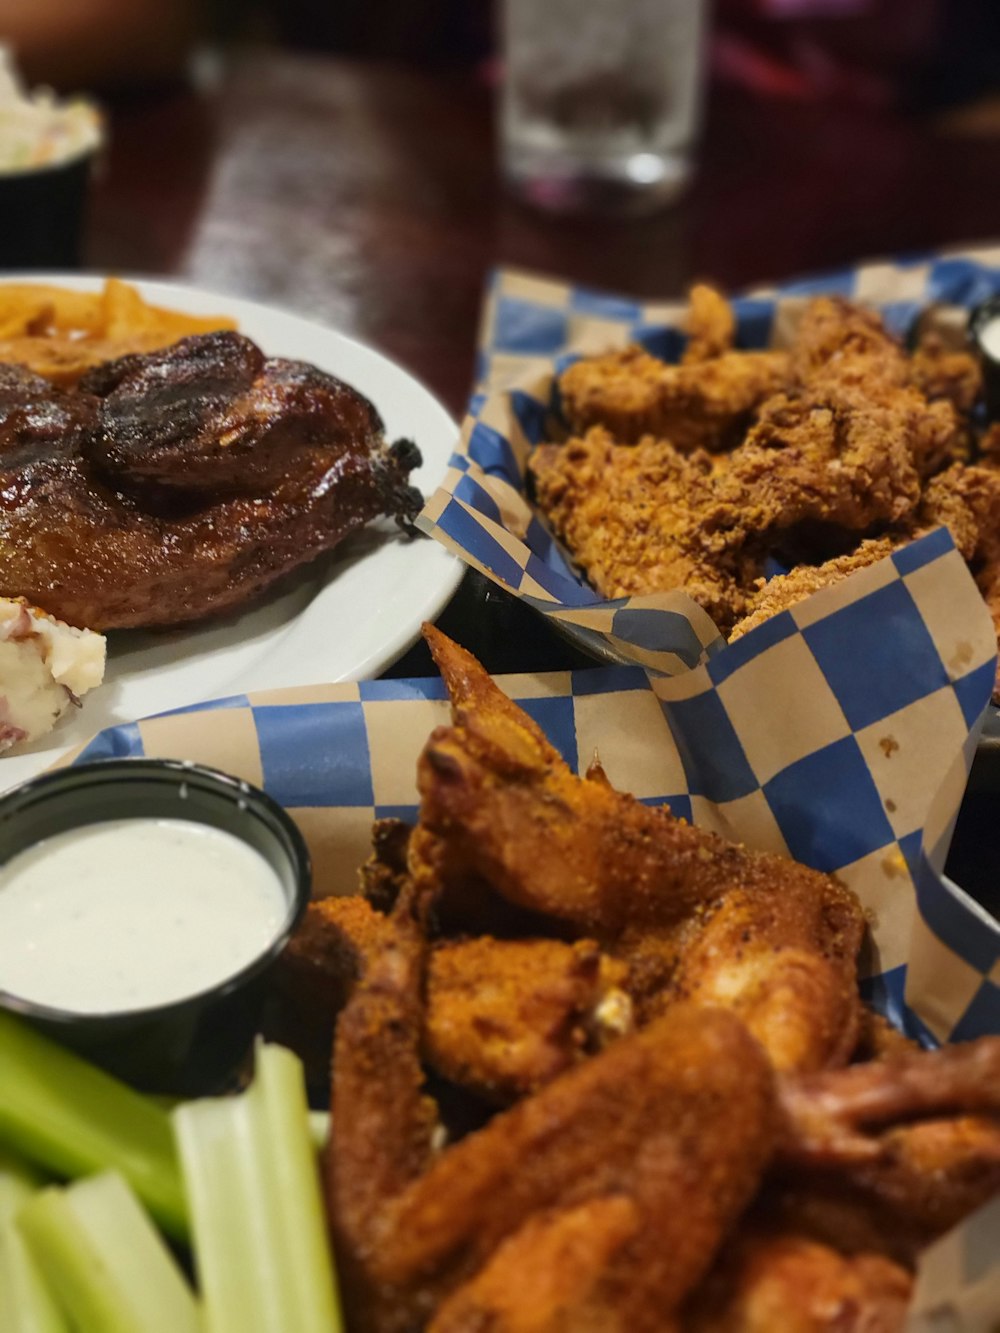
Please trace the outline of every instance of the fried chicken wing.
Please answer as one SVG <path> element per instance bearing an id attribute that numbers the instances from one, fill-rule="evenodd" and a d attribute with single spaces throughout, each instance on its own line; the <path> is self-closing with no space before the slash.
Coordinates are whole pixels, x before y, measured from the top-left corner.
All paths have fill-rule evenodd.
<path id="1" fill-rule="evenodd" d="M 581 940 L 571 944 L 551 939 L 497 940 L 488 936 L 435 942 L 427 963 L 425 1020 L 422 1035 L 424 1059 L 439 1075 L 489 1101 L 503 1103 L 529 1092 L 633 1028 L 632 1001 L 622 988 L 627 976 L 626 965 L 605 955 L 593 941 Z M 383 949 L 390 929 L 389 919 L 361 897 L 331 897 L 312 903 L 284 952 L 278 970 L 278 992 L 290 1013 L 286 1022 L 295 1046 L 315 1072 L 317 1050 L 328 1056 L 336 1019 L 356 984 Z"/>
<path id="2" fill-rule="evenodd" d="M 603 954 L 594 942 L 582 940 L 571 945 L 554 940 L 498 940 L 487 937 L 441 942 L 432 950 L 428 966 L 424 1039 L 425 1060 L 441 1075 L 493 1102 L 504 1102 L 533 1091 L 633 1027 L 632 1002 L 622 988 L 627 976 L 627 966 Z"/>
<path id="3" fill-rule="evenodd" d="M 794 1233 L 753 1231 L 745 1224 L 737 1238 L 724 1248 L 716 1266 L 685 1311 L 682 1323 L 683 1333 L 903 1333 L 914 1283 L 910 1273 L 878 1252 L 845 1256 L 832 1248 Z"/>
<path id="4" fill-rule="evenodd" d="M 817 1073 L 786 1077 L 781 1083 L 780 1097 L 785 1123 L 776 1158 L 800 1188 L 810 1176 L 820 1191 L 866 1199 L 925 1244 L 1000 1191 L 1000 1038 L 986 1037 L 933 1051 L 898 1054 L 886 1060 Z"/>
<path id="5" fill-rule="evenodd" d="M 747 851 L 605 786 L 576 777 L 533 722 L 501 693 L 473 657 L 429 626 L 424 632 L 453 699 L 454 727 L 435 730 L 419 762 L 420 824 L 411 842 L 411 871 L 426 883 L 460 888 L 470 877 L 487 881 L 503 898 L 568 925 L 630 960 L 636 936 L 655 934 L 655 958 L 641 943 L 642 964 L 630 977 L 629 988 L 643 1006 L 702 996 L 704 1003 L 734 1007 L 782 1067 L 816 1067 L 848 1058 L 857 1036 L 856 956 L 865 927 L 857 898 L 828 877 L 778 857 Z M 689 961 L 673 975 L 682 939 Z"/>
<path id="6" fill-rule="evenodd" d="M 756 1188 L 774 1142 L 773 1076 L 764 1054 L 738 1021 L 723 1012 L 679 1008 L 669 1019 L 624 1038 L 437 1155 L 433 1153 L 433 1114 L 423 1094 L 419 1062 L 421 962 L 426 948 L 411 904 L 403 897 L 392 915 L 394 938 L 362 980 L 338 1023 L 329 1176 L 332 1219 L 352 1326 L 373 1332 L 489 1327 L 499 1333 L 586 1328 L 603 1333 L 662 1329 L 708 1267 L 720 1241 Z M 740 1117 L 729 1110 L 738 1097 Z"/>
<path id="7" fill-rule="evenodd" d="M 573 433 L 582 434 L 597 424 L 607 428 L 619 443 L 634 443 L 648 435 L 667 440 L 679 451 L 724 449 L 735 442 L 757 405 L 789 382 L 788 355 L 779 351 L 725 352 L 710 359 L 676 365 L 667 364 L 636 346 L 572 363 L 560 376 L 559 387 L 564 415 Z"/>

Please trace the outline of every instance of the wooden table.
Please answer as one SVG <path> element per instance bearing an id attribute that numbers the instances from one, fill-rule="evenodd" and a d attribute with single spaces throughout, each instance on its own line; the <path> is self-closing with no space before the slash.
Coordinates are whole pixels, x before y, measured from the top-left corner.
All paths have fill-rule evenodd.
<path id="1" fill-rule="evenodd" d="M 473 75 L 444 75 L 262 51 L 239 58 L 212 86 L 118 108 L 112 118 L 110 155 L 95 197 L 86 261 L 98 270 L 171 275 L 217 290 L 273 303 L 324 321 L 381 348 L 424 381 L 459 416 L 470 389 L 480 296 L 487 273 L 497 264 L 515 265 L 649 298 L 677 296 L 695 278 L 707 277 L 731 288 L 889 254 L 989 239 L 999 234 L 1000 137 L 956 137 L 910 117 L 864 109 L 758 100 L 713 89 L 696 180 L 686 199 L 673 208 L 642 220 L 552 219 L 531 213 L 505 197 L 497 176 L 489 86 Z M 440 622 L 495 671 L 575 666 L 587 660 L 510 598 L 471 574 Z M 426 674 L 432 666 L 421 644 L 392 669 L 395 674 Z"/>

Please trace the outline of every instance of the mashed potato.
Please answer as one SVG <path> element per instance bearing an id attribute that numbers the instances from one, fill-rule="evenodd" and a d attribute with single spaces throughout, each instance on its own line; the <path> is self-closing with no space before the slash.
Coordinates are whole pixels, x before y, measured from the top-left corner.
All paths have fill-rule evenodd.
<path id="1" fill-rule="evenodd" d="M 50 731 L 69 706 L 78 705 L 81 697 L 103 681 L 107 641 L 97 632 L 72 628 L 21 599 L 0 599 L 0 753 L 20 743 L 32 741 Z"/>

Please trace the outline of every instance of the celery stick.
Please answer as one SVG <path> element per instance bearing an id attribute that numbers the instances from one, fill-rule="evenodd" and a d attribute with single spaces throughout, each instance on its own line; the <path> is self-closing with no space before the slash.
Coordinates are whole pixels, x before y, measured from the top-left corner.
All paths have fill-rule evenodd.
<path id="1" fill-rule="evenodd" d="M 69 1326 L 47 1288 L 35 1261 L 14 1223 L 14 1219 L 21 1208 L 42 1185 L 42 1177 L 23 1164 L 0 1153 L 0 1329 L 5 1333 L 69 1333 Z"/>
<path id="2" fill-rule="evenodd" d="M 121 1175 L 110 1171 L 62 1188 L 48 1187 L 21 1208 L 16 1223 L 63 1311 L 72 1319 L 76 1333 L 197 1333 L 201 1327 L 199 1310 L 192 1293 L 166 1245 Z"/>
<path id="3" fill-rule="evenodd" d="M 302 1065 L 295 1055 L 281 1047 L 260 1044 L 258 1048 L 254 1083 L 242 1096 L 188 1103 L 173 1113 L 189 1203 L 195 1253 L 208 1333 L 335 1333 L 342 1328 L 313 1145 L 311 1141 Z"/>
<path id="4" fill-rule="evenodd" d="M 13 1016 L 0 1009 L 0 1142 L 57 1174 L 73 1177 L 107 1169 L 119 1169 L 165 1231 L 182 1240 L 187 1235 L 187 1215 L 176 1149 L 167 1113 L 147 1098 L 57 1044 Z"/>
<path id="5" fill-rule="evenodd" d="M 0 1223 L 10 1220 L 24 1203 L 47 1182 L 45 1177 L 33 1167 L 13 1154 L 0 1150 Z"/>

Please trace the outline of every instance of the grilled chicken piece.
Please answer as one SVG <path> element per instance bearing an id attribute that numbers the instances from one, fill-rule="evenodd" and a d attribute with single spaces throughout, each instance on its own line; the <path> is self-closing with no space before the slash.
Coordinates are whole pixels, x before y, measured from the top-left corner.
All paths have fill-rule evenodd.
<path id="1" fill-rule="evenodd" d="M 384 443 L 382 422 L 373 406 L 352 388 L 309 365 L 264 357 L 250 340 L 229 332 L 189 337 L 162 352 L 124 358 L 94 369 L 74 392 L 65 392 L 12 366 L 0 371 L 0 595 L 24 596 L 70 624 L 100 629 L 185 623 L 240 607 L 281 577 L 337 545 L 347 534 L 381 514 L 407 525 L 420 509 L 421 496 L 406 480 L 421 458 L 412 442 Z"/>

